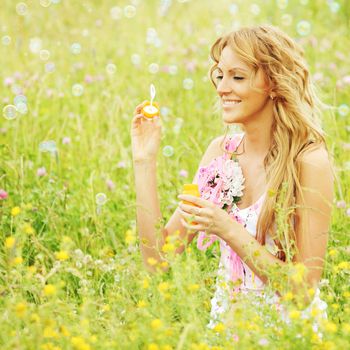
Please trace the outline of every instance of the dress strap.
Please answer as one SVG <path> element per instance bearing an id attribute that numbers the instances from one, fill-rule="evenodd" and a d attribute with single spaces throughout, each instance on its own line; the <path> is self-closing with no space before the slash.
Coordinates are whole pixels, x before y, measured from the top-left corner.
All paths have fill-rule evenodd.
<path id="1" fill-rule="evenodd" d="M 244 133 L 236 133 L 226 141 L 225 148 L 226 151 L 231 153 L 235 151 L 237 151 L 236 150 L 242 141 L 244 136 Z M 230 157 L 230 155 L 226 153 L 226 157 Z"/>

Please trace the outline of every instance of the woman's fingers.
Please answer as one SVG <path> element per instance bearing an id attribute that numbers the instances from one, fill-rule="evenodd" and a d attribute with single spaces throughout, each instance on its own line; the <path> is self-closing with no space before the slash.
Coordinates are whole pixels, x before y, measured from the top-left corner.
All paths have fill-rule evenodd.
<path id="1" fill-rule="evenodd" d="M 139 114 L 144 106 L 144 105 L 147 101 L 146 100 L 144 101 L 140 104 L 137 106 L 136 107 L 134 111 L 134 114 Z"/>

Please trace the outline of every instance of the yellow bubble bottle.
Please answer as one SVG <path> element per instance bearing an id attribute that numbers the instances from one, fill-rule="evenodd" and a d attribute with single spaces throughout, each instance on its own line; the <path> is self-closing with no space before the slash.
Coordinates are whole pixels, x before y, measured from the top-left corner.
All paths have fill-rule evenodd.
<path id="1" fill-rule="evenodd" d="M 200 193 L 199 191 L 198 184 L 184 184 L 182 194 L 186 194 L 198 197 L 200 197 Z M 183 200 L 182 203 L 185 204 L 199 207 L 201 207 L 185 200 Z M 191 224 L 195 225 L 198 223 L 194 222 L 188 222 Z"/>
<path id="2" fill-rule="evenodd" d="M 157 102 L 153 102 L 151 106 L 150 101 L 146 101 L 143 106 L 142 110 L 142 114 L 146 117 L 150 119 L 155 118 L 153 117 L 159 116 L 159 106 Z"/>

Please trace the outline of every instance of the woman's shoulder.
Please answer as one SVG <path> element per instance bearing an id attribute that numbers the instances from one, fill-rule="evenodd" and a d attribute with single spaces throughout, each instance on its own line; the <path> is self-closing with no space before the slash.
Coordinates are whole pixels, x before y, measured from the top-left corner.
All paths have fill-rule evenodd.
<path id="1" fill-rule="evenodd" d="M 303 165 L 309 165 L 313 166 L 322 167 L 329 165 L 330 165 L 330 160 L 329 153 L 324 144 L 319 144 L 313 143 L 304 148 L 306 149 L 304 149 L 299 155 L 298 157 L 298 161 Z"/>

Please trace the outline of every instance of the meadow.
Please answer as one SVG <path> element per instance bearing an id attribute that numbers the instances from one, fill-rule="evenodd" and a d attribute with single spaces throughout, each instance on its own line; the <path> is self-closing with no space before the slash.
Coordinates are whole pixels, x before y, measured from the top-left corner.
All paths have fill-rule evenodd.
<path id="1" fill-rule="evenodd" d="M 350 44 L 350 2 L 346 0 L 267 0 L 244 1 L 208 0 L 82 0 L 32 0 L 24 1 L 2 0 L 0 15 L 0 263 L 0 349 L 80 350 L 99 349 L 192 350 L 217 349 L 346 349 L 350 342 L 350 247 L 349 230 L 350 202 L 349 196 L 350 70 L 348 51 Z M 219 35 L 242 26 L 262 23 L 274 24 L 289 34 L 303 47 L 313 80 L 323 101 L 332 107 L 323 111 L 323 125 L 336 172 L 335 198 L 324 272 L 320 284 L 321 296 L 328 304 L 328 320 L 322 323 L 323 338 L 312 332 L 310 321 L 301 319 L 299 310 L 288 293 L 283 297 L 293 321 L 289 326 L 280 323 L 268 325 L 248 300 L 239 300 L 241 306 L 230 324 L 220 323 L 211 331 L 207 327 L 220 251 L 216 243 L 205 253 L 198 250 L 194 240 L 181 255 L 174 256 L 174 250 L 179 241 L 176 236 L 162 249 L 167 256 L 168 271 L 151 274 L 146 271 L 141 258 L 136 221 L 134 178 L 131 149 L 130 126 L 135 106 L 149 98 L 149 85 L 155 84 L 163 122 L 162 143 L 158 158 L 158 190 L 164 225 L 176 209 L 183 184 L 191 182 L 204 151 L 213 138 L 224 133 L 220 114 L 214 111 L 216 92 L 208 77 L 210 47 Z M 262 305 L 261 309 L 275 321 L 279 316 Z"/>

